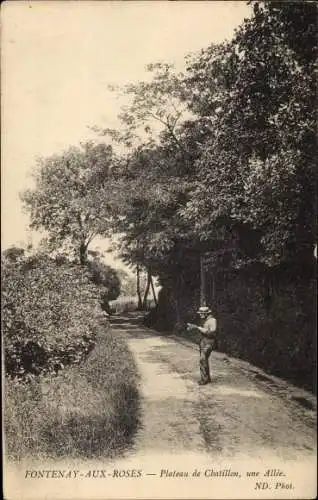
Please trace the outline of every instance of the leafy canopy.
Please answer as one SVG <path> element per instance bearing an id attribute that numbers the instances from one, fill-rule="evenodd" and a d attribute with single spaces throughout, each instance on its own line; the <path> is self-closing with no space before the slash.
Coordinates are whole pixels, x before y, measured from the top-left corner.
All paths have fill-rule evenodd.
<path id="1" fill-rule="evenodd" d="M 103 189 L 109 175 L 113 155 L 111 147 L 104 144 L 85 143 L 78 147 L 72 147 L 60 154 L 56 154 L 50 157 L 39 159 L 34 172 L 35 188 L 26 191 L 21 195 L 25 208 L 30 216 L 32 228 L 46 231 L 48 235 L 48 241 L 52 248 L 58 248 L 62 246 L 70 247 L 74 251 L 76 256 L 82 263 L 86 261 L 88 247 L 96 235 L 102 235 L 107 232 L 110 215 L 108 199 Z"/>

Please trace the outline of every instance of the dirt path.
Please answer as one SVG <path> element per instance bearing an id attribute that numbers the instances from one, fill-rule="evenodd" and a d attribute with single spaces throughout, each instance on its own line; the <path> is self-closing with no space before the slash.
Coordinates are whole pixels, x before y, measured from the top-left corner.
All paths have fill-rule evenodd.
<path id="1" fill-rule="evenodd" d="M 198 365 L 198 354 L 196 346 L 186 342 L 181 343 L 174 338 L 162 336 L 151 330 L 143 327 L 134 319 L 116 318 L 111 326 L 126 338 L 131 349 L 135 355 L 142 378 L 143 412 L 143 425 L 136 439 L 135 452 L 150 450 L 166 452 L 184 451 L 184 450 L 211 454 L 214 459 L 241 457 L 258 459 L 269 455 L 278 459 L 287 460 L 310 457 L 315 453 L 315 412 L 299 403 L 295 397 L 305 401 L 306 406 L 312 406 L 314 399 L 311 395 L 283 382 L 279 385 L 279 379 L 266 378 L 265 374 L 246 363 L 233 362 L 220 353 L 212 353 L 210 360 L 212 371 L 213 383 L 203 387 L 196 385 L 199 376 Z"/>

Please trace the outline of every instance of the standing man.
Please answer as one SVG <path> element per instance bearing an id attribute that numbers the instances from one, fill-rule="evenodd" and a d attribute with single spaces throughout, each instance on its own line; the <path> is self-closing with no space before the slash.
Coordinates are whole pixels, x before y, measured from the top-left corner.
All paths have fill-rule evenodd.
<path id="1" fill-rule="evenodd" d="M 187 329 L 190 330 L 196 331 L 201 334 L 200 345 L 200 372 L 201 378 L 198 385 L 204 385 L 210 383 L 211 379 L 209 367 L 209 357 L 212 351 L 212 350 L 216 348 L 216 336 L 217 322 L 215 318 L 213 317 L 212 312 L 209 307 L 203 306 L 198 309 L 198 314 L 200 318 L 200 326 L 189 323 L 187 325 Z"/>

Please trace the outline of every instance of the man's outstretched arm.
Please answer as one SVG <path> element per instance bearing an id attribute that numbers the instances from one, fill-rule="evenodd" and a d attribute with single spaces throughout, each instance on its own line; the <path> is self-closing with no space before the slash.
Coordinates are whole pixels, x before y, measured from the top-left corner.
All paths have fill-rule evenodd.
<path id="1" fill-rule="evenodd" d="M 209 319 L 208 325 L 204 327 L 199 326 L 191 323 L 188 323 L 188 328 L 191 330 L 196 330 L 203 334 L 208 336 L 210 335 L 216 331 L 217 323 L 215 319 L 214 318 L 210 320 Z"/>

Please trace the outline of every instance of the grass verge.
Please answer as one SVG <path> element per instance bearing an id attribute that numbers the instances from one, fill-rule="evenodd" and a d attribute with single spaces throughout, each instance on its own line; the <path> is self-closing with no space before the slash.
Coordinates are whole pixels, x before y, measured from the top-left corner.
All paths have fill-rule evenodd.
<path id="1" fill-rule="evenodd" d="M 139 378 L 133 356 L 124 341 L 103 328 L 99 329 L 95 347 L 85 362 L 80 365 L 70 367 L 62 371 L 58 375 L 35 377 L 29 382 L 23 383 L 7 379 L 5 386 L 5 405 L 4 414 L 5 446 L 8 459 L 17 461 L 29 457 L 34 459 L 57 458 L 102 458 L 115 456 L 125 450 L 131 443 L 139 422 L 139 397 L 138 386 Z"/>

